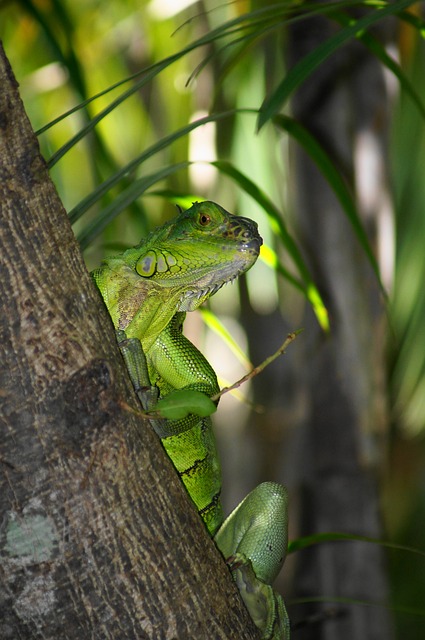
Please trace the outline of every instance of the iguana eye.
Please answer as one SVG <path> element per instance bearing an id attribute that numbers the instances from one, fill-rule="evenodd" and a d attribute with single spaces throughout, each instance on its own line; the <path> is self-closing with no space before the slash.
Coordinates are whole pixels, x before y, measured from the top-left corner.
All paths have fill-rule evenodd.
<path id="1" fill-rule="evenodd" d="M 204 213 L 201 213 L 199 216 L 199 222 L 201 226 L 207 226 L 211 220 L 209 215 Z"/>

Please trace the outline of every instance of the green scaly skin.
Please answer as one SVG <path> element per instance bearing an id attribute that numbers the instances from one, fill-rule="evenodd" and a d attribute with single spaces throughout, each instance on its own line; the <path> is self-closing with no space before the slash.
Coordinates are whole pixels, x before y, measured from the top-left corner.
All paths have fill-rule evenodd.
<path id="1" fill-rule="evenodd" d="M 123 355 L 134 385 L 144 408 L 148 410 L 153 408 L 159 396 L 164 397 L 177 389 L 200 391 L 211 397 L 219 391 L 215 372 L 202 354 L 181 332 L 186 311 L 193 311 L 225 284 L 249 269 L 257 259 L 262 241 L 255 223 L 246 218 L 234 216 L 212 202 L 197 203 L 154 231 L 137 246 L 105 260 L 92 274 L 112 318 Z M 224 522 L 220 499 L 221 473 L 210 419 L 191 415 L 179 420 L 153 420 L 153 425 L 206 526 L 230 567 L 245 603 L 254 621 L 261 630 L 263 639 L 289 640 L 289 624 L 283 601 L 270 586 L 283 564 L 287 546 L 287 497 L 285 488 L 275 483 L 263 483 L 248 495 Z"/>

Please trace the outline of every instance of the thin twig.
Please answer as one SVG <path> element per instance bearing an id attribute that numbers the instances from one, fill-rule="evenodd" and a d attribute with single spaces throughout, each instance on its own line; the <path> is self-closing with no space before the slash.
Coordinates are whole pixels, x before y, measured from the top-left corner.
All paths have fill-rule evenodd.
<path id="1" fill-rule="evenodd" d="M 222 396 L 222 395 L 239 387 L 244 383 L 260 373 L 270 364 L 281 355 L 285 352 L 290 343 L 294 341 L 297 336 L 304 330 L 299 328 L 297 331 L 288 334 L 284 342 L 276 352 L 267 358 L 260 364 L 252 369 L 251 371 L 229 387 L 224 387 L 220 392 L 210 398 L 215 402 Z"/>

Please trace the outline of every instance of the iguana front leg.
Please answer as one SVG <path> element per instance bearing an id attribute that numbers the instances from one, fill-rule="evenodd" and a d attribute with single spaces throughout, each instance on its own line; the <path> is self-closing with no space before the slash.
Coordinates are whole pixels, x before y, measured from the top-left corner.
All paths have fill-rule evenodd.
<path id="1" fill-rule="evenodd" d="M 124 330 L 116 330 L 116 339 L 131 379 L 133 386 L 142 406 L 145 411 L 150 411 L 154 409 L 159 397 L 159 389 L 151 384 L 146 357 L 139 339 L 135 338 L 127 338 Z M 156 432 L 161 438 L 161 421 L 155 421 L 153 425 Z"/>

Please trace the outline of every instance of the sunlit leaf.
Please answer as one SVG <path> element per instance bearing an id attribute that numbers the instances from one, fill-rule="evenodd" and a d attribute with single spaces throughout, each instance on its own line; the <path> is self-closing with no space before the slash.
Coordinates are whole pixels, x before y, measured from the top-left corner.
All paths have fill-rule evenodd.
<path id="1" fill-rule="evenodd" d="M 233 109 L 232 111 L 215 114 L 201 118 L 164 137 L 149 147 L 139 155 L 131 160 L 128 164 L 117 171 L 95 189 L 72 210 L 68 213 L 73 224 L 84 213 L 92 207 L 100 198 L 125 177 L 130 175 L 141 165 L 160 151 L 169 147 L 172 143 L 185 136 L 193 130 L 205 124 L 227 118 L 235 114 Z M 151 187 L 155 182 L 151 182 Z"/>
<path id="2" fill-rule="evenodd" d="M 204 321 L 207 326 L 219 336 L 232 352 L 243 366 L 249 370 L 252 366 L 244 352 L 223 324 L 215 314 L 203 306 L 200 310 Z"/>

